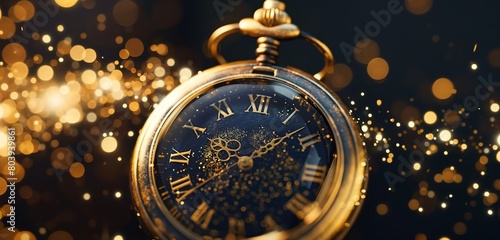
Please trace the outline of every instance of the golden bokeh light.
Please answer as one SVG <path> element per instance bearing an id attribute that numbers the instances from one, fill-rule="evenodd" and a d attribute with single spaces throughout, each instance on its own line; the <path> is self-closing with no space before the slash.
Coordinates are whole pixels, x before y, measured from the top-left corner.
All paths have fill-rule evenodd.
<path id="1" fill-rule="evenodd" d="M 69 233 L 65 231 L 54 231 L 48 238 L 48 240 L 63 240 L 61 239 L 68 240 L 74 240 L 73 236 Z"/>
<path id="2" fill-rule="evenodd" d="M 491 50 L 490 51 L 488 54 L 488 61 L 491 66 L 495 68 L 500 68 L 500 48 L 495 48 Z"/>
<path id="3" fill-rule="evenodd" d="M 51 156 L 52 165 L 55 169 L 62 170 L 67 170 L 73 164 L 74 160 L 73 152 L 70 150 L 64 147 L 60 147 L 53 150 Z"/>
<path id="4" fill-rule="evenodd" d="M 46 34 L 42 36 L 42 41 L 45 43 L 50 43 L 52 40 L 51 36 L 47 34 Z"/>
<path id="5" fill-rule="evenodd" d="M 437 119 L 437 117 L 436 113 L 432 111 L 429 111 L 424 114 L 424 119 L 425 123 L 429 124 L 430 125 L 436 123 Z"/>
<path id="6" fill-rule="evenodd" d="M 10 18 L 4 16 L 0 18 L 0 39 L 8 39 L 15 35 L 16 30 L 16 26 L 14 21 Z"/>
<path id="7" fill-rule="evenodd" d="M 180 77 L 179 81 L 182 83 L 183 83 L 189 79 L 190 77 L 191 79 L 192 74 L 192 70 L 188 68 L 182 68 L 179 72 L 179 77 Z"/>
<path id="8" fill-rule="evenodd" d="M 158 44 L 157 47 L 156 51 L 159 55 L 163 56 L 167 55 L 168 51 L 168 46 L 165 44 Z"/>
<path id="9" fill-rule="evenodd" d="M 90 200 L 91 196 L 89 193 L 85 193 L 84 192 L 83 199 L 87 201 Z"/>
<path id="10" fill-rule="evenodd" d="M 119 56 L 121 59 L 128 59 L 130 56 L 130 54 L 128 50 L 126 49 L 122 49 L 121 51 L 120 49 Z"/>
<path id="11" fill-rule="evenodd" d="M 427 236 L 425 234 L 421 233 L 420 233 L 415 236 L 415 240 L 427 240 Z"/>
<path id="12" fill-rule="evenodd" d="M 104 152 L 109 153 L 114 152 L 117 148 L 118 144 L 117 140 L 113 137 L 107 137 L 103 139 L 101 143 L 101 148 L 102 148 Z"/>
<path id="13" fill-rule="evenodd" d="M 56 4 L 58 4 L 60 7 L 67 8 L 73 7 L 78 1 L 79 0 L 55 0 Z"/>
<path id="14" fill-rule="evenodd" d="M 425 14 L 426 13 L 431 9 L 433 4 L 433 0 L 405 0 L 404 5 L 405 3 L 405 8 L 411 13 L 417 15 Z"/>
<path id="15" fill-rule="evenodd" d="M 490 105 L 490 110 L 494 113 L 499 112 L 500 108 L 500 105 L 498 103 L 494 103 Z"/>
<path id="16" fill-rule="evenodd" d="M 120 0 L 114 5 L 113 10 L 113 17 L 116 22 L 120 25 L 124 27 L 129 27 L 135 24 L 135 23 L 138 19 L 139 15 L 139 10 L 137 5 L 134 1 L 128 0 Z"/>
<path id="17" fill-rule="evenodd" d="M 71 47 L 71 40 L 69 39 L 65 39 L 61 41 L 57 44 L 57 52 L 62 55 L 66 55 L 70 53 Z"/>
<path id="18" fill-rule="evenodd" d="M 21 62 L 15 62 L 11 67 L 11 73 L 12 73 L 14 78 L 17 79 L 24 79 L 28 76 L 29 72 L 29 68 L 28 67 L 25 63 L 20 61 Z"/>
<path id="19" fill-rule="evenodd" d="M 453 228 L 455 233 L 455 234 L 459 235 L 463 235 L 465 234 L 467 230 L 467 226 L 463 223 L 461 222 L 459 222 L 455 224 Z"/>
<path id="20" fill-rule="evenodd" d="M 446 142 L 450 140 L 451 140 L 452 136 L 452 133 L 448 130 L 441 130 L 439 134 L 439 137 L 441 141 Z"/>
<path id="21" fill-rule="evenodd" d="M 85 168 L 83 164 L 78 162 L 76 162 L 71 165 L 69 170 L 72 177 L 76 178 L 80 178 L 84 175 L 85 171 Z"/>
<path id="22" fill-rule="evenodd" d="M 379 47 L 377 43 L 374 41 L 370 39 L 364 39 L 356 43 L 354 54 L 355 59 L 360 63 L 367 64 L 373 59 L 379 57 L 380 53 Z"/>
<path id="23" fill-rule="evenodd" d="M 40 67 L 37 72 L 38 78 L 43 81 L 48 81 L 52 79 L 53 79 L 54 75 L 54 71 L 52 67 L 48 65 L 44 65 Z"/>
<path id="24" fill-rule="evenodd" d="M 374 58 L 368 63 L 367 68 L 368 75 L 373 79 L 376 80 L 381 80 L 385 79 L 389 72 L 389 66 L 387 62 L 382 58 Z"/>
<path id="25" fill-rule="evenodd" d="M 106 15 L 104 14 L 98 14 L 97 19 L 98 22 L 100 23 L 104 23 L 106 20 Z"/>
<path id="26" fill-rule="evenodd" d="M 144 45 L 140 39 L 136 38 L 131 38 L 126 42 L 125 47 L 128 51 L 130 55 L 130 56 L 135 57 L 141 56 L 144 51 Z"/>
<path id="27" fill-rule="evenodd" d="M 17 162 L 16 162 L 14 166 L 15 170 L 14 172 L 14 176 L 10 175 L 9 165 L 8 165 L 6 161 L 1 163 L 0 164 L 0 172 L 5 176 L 11 176 L 17 178 L 15 179 L 18 179 L 13 181 L 17 183 L 21 181 L 22 181 L 25 176 L 25 170 L 23 166 Z"/>
<path id="28" fill-rule="evenodd" d="M 118 235 L 114 236 L 113 240 L 124 240 L 124 239 L 121 235 Z"/>
<path id="29" fill-rule="evenodd" d="M 443 100 L 445 100 L 451 97 L 456 91 L 452 82 L 452 81 L 447 78 L 439 78 L 433 83 L 432 88 L 432 92 L 434 96 L 438 99 Z"/>
<path id="30" fill-rule="evenodd" d="M 35 9 L 32 3 L 28 1 L 24 0 L 20 1 L 16 4 L 17 5 L 12 6 L 9 10 L 8 16 L 16 22 L 21 22 L 30 20 L 34 15 L 35 11 Z"/>
<path id="31" fill-rule="evenodd" d="M 382 216 L 387 214 L 389 209 L 388 210 L 388 206 L 385 204 L 379 204 L 376 209 L 377 213 Z"/>
<path id="32" fill-rule="evenodd" d="M 17 43 L 9 43 L 3 48 L 2 53 L 2 59 L 7 63 L 11 65 L 17 62 L 24 62 L 26 58 L 26 52 L 25 48 L 21 45 Z"/>
<path id="33" fill-rule="evenodd" d="M 334 67 L 335 71 L 331 74 L 327 76 L 326 82 L 331 86 L 332 86 L 336 89 L 341 89 L 347 86 L 351 83 L 353 76 L 352 70 L 351 69 L 348 65 L 344 64 L 335 64 Z"/>
<path id="34" fill-rule="evenodd" d="M 95 62 L 97 58 L 97 54 L 95 50 L 88 48 L 90 49 L 85 49 L 83 61 L 85 61 L 87 63 L 91 63 Z"/>
<path id="35" fill-rule="evenodd" d="M 409 209 L 414 211 L 419 210 L 417 209 L 421 206 L 420 205 L 419 201 L 415 199 L 411 199 L 408 203 L 408 205 Z"/>
<path id="36" fill-rule="evenodd" d="M 82 81 L 84 84 L 91 85 L 95 83 L 97 79 L 97 75 L 94 71 L 89 69 L 84 71 L 81 76 Z"/>
<path id="37" fill-rule="evenodd" d="M 6 192 L 7 188 L 7 183 L 5 179 L 1 177 L 0 178 L 0 196 L 4 194 Z"/>
<path id="38" fill-rule="evenodd" d="M 18 232 L 17 232 L 13 240 L 35 240 L 37 239 L 33 233 L 28 231 L 20 231 Z"/>
<path id="39" fill-rule="evenodd" d="M 85 57 L 85 48 L 83 46 L 79 45 L 76 45 L 72 47 L 70 51 L 70 57 L 75 61 L 82 61 Z"/>
<path id="40" fill-rule="evenodd" d="M 82 114 L 80 110 L 76 108 L 72 108 L 67 110 L 65 115 L 62 117 L 61 118 L 61 122 L 65 123 L 74 124 L 79 122 L 83 119 Z"/>

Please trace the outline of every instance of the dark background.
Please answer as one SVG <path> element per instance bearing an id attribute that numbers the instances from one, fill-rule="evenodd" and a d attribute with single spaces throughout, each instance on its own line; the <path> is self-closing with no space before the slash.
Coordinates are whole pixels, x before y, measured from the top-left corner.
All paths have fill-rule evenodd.
<path id="1" fill-rule="evenodd" d="M 389 73 L 383 81 L 374 81 L 367 73 L 365 64 L 343 54 L 341 43 L 356 45 L 356 27 L 364 30 L 366 25 L 374 21 L 371 11 L 387 10 L 388 1 L 371 1 L 365 0 L 343 1 L 312 0 L 308 1 L 286 1 L 287 11 L 296 25 L 326 43 L 335 55 L 336 63 L 346 64 L 353 72 L 352 83 L 336 92 L 352 111 L 360 125 L 368 125 L 370 135 L 365 135 L 371 170 L 366 200 L 357 220 L 346 238 L 357 239 L 497 239 L 500 234 L 500 206 L 497 200 L 486 200 L 485 193 L 500 194 L 500 160 L 498 156 L 500 126 L 496 120 L 498 113 L 490 110 L 490 105 L 499 101 L 498 87 L 476 107 L 466 112 L 468 117 L 459 117 L 463 124 L 456 128 L 451 139 L 457 139 L 458 145 L 437 140 L 427 141 L 438 149 L 425 157 L 420 169 L 396 184 L 391 192 L 385 177 L 387 172 L 398 174 L 399 157 L 407 158 L 416 150 L 415 139 L 424 141 L 427 134 L 455 127 L 445 113 L 456 104 L 463 104 L 465 98 L 475 95 L 474 88 L 480 84 L 479 77 L 487 78 L 491 75 L 494 82 L 500 82 L 498 49 L 500 45 L 500 1 L 434 1 L 429 11 L 419 15 L 410 13 L 404 5 L 415 1 L 393 1 L 401 4 L 405 9 L 391 16 L 391 21 L 370 39 L 378 44 L 381 58 L 386 60 L 390 68 Z M 148 97 L 147 104 L 141 104 L 140 111 L 130 111 L 113 130 L 118 141 L 117 151 L 106 153 L 97 145 L 88 151 L 93 160 L 82 162 L 86 173 L 80 178 L 74 178 L 66 172 L 59 180 L 51 166 L 55 149 L 48 142 L 46 149 L 18 157 L 27 174 L 17 187 L 29 186 L 31 193 L 23 196 L 15 205 L 18 231 L 30 232 L 38 239 L 116 239 L 117 234 L 126 239 L 146 239 L 133 212 L 128 186 L 129 180 L 130 157 L 139 131 L 151 110 L 151 105 L 167 93 L 167 89 L 159 89 L 143 96 Z M 81 44 L 96 51 L 101 66 L 81 64 L 76 68 L 68 62 L 55 66 L 56 76 L 63 76 L 69 71 L 77 72 L 89 67 L 105 70 L 105 65 L 115 60 L 122 61 L 117 54 L 124 46 L 115 42 L 116 36 L 140 39 L 146 47 L 144 54 L 131 59 L 138 69 L 144 69 L 149 58 L 155 56 L 164 61 L 172 57 L 177 63 L 168 70 L 178 84 L 178 71 L 185 66 L 196 72 L 214 66 L 215 62 L 206 56 L 204 46 L 212 31 L 225 24 L 237 22 L 244 17 L 250 17 L 263 1 L 189 1 L 171 0 L 137 1 L 139 19 L 130 27 L 122 27 L 114 21 L 111 12 L 117 1 L 108 0 L 96 1 L 85 0 L 68 9 L 61 8 L 48 24 L 38 29 L 41 34 L 51 34 L 54 44 L 68 36 L 73 39 L 73 44 Z M 281 49 L 280 63 L 315 72 L 323 66 L 321 56 L 305 43 L 287 41 Z M 64 126 L 65 130 L 52 137 L 60 142 L 59 146 L 75 150 L 85 138 L 84 131 L 93 131 L 101 118 L 92 123 L 84 120 L 78 123 Z M 246 37 L 234 36 L 224 42 L 222 51 L 228 60 L 252 59 L 255 46 L 254 40 Z M 431 91 L 433 82 L 440 77 L 450 78 L 457 93 L 445 100 L 436 100 Z M 30 39 L 24 46 L 29 58 L 37 54 L 43 55 L 45 64 L 58 57 L 47 50 L 42 42 Z M 462 181 L 450 183 L 435 181 L 436 174 L 444 174 L 451 166 Z M 148 50 L 151 44 L 165 43 L 170 49 L 165 57 Z M 433 110 L 438 116 L 437 124 L 424 124 L 423 114 Z M 98 31 L 97 14 L 106 14 L 106 30 Z M 130 95 L 122 99 L 100 107 L 120 106 L 133 100 Z M 3 16 L 16 1 L 1 0 L 0 5 Z M 227 4 L 227 11 L 219 12 L 213 7 L 216 2 Z M 138 77 L 133 72 L 124 70 L 124 82 Z M 423 211 L 413 210 L 409 203 L 416 199 Z M 20 124 L 33 114 L 22 110 Z M 61 23 L 66 27 L 63 33 L 56 32 L 55 27 Z M 393 155 L 393 162 L 388 164 L 388 149 Z M 114 121 L 124 115 L 116 114 L 108 117 Z M 4 39 L 0 43 L 2 50 L 10 41 Z M 14 81 L 3 75 L 0 83 Z M 88 192 L 92 198 L 86 202 L 82 196 Z M 53 79 L 52 84 L 62 84 L 65 80 Z M 4 92 L 0 101 L 5 101 L 10 96 Z M 385 139 L 379 142 L 376 137 L 380 132 Z M 414 121 L 417 127 L 408 127 L 408 121 Z M 487 163 L 480 163 L 481 155 L 488 159 Z M 0 199 L 2 206 L 6 202 L 5 193 Z M 470 69 L 472 63 L 478 64 L 477 70 Z M 88 33 L 86 39 L 79 37 L 82 32 Z M 147 89 L 150 82 L 145 81 L 142 88 Z M 30 71 L 30 75 L 36 75 L 35 66 Z M 1 120 L 2 127 L 12 125 Z M 120 198 L 114 197 L 116 191 L 122 193 Z M 135 132 L 133 137 L 126 136 L 129 131 Z M 468 145 L 465 151 L 459 147 L 463 144 Z M 327 78 L 327 84 L 332 85 L 332 78 Z M 383 101 L 379 107 L 376 103 L 377 99 Z M 475 182 L 479 189 L 471 188 Z M 92 136 L 99 138 L 99 131 Z M 8 235 L 7 239 L 13 239 L 14 235 Z M 430 198 L 428 191 L 435 193 Z"/>

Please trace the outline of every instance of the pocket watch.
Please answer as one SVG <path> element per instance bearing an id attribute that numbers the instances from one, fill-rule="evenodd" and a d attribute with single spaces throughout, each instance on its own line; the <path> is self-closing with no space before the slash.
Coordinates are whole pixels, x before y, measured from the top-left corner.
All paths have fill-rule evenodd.
<path id="1" fill-rule="evenodd" d="M 205 70 L 174 89 L 162 100 L 147 120 L 136 143 L 131 166 L 131 191 L 135 207 L 143 227 L 156 239 L 341 239 L 353 222 L 365 197 L 368 164 L 367 158 L 357 126 L 338 96 L 319 80 L 333 71 L 333 55 L 326 45 L 293 25 L 285 10 L 285 4 L 279 1 L 266 0 L 261 8 L 256 11 L 253 18 L 246 18 L 237 23 L 224 26 L 215 31 L 208 41 L 210 53 L 221 65 Z M 324 57 L 325 65 L 321 71 L 313 76 L 299 70 L 277 66 L 279 42 L 292 39 L 304 39 L 318 49 Z M 256 60 L 227 63 L 219 53 L 219 42 L 229 34 L 239 33 L 257 38 Z"/>

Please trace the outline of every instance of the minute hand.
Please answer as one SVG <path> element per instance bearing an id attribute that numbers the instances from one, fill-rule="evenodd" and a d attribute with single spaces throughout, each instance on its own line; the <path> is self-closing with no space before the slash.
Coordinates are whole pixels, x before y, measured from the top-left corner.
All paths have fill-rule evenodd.
<path id="1" fill-rule="evenodd" d="M 302 127 L 281 137 L 274 138 L 268 143 L 252 152 L 252 155 L 251 153 L 250 158 L 255 159 L 253 158 L 260 157 L 261 157 L 266 154 L 270 151 L 274 150 L 275 148 L 276 147 L 282 143 L 285 139 L 289 138 L 293 135 L 304 129 L 304 127 Z"/>

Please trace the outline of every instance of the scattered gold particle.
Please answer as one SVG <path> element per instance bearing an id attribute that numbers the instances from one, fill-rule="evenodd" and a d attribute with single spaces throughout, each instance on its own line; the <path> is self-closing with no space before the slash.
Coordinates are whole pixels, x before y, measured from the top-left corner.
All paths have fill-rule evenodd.
<path id="1" fill-rule="evenodd" d="M 90 200 L 91 196 L 89 193 L 85 193 L 83 196 L 83 199 L 87 201 Z"/>

